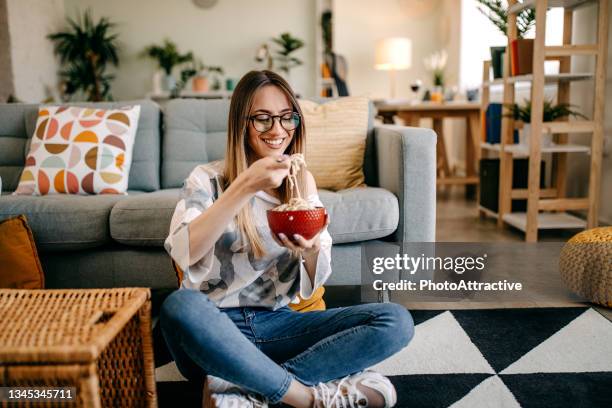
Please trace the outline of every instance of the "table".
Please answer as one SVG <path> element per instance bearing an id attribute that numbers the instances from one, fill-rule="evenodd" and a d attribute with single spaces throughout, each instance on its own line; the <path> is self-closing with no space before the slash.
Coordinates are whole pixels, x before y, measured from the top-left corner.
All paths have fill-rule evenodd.
<path id="1" fill-rule="evenodd" d="M 438 136 L 437 147 L 437 185 L 444 185 L 461 184 L 466 186 L 466 195 L 473 195 L 475 191 L 472 187 L 479 184 L 476 168 L 480 154 L 480 104 L 475 102 L 448 102 L 444 103 L 424 102 L 413 103 L 408 101 L 390 101 L 381 100 L 373 102 L 383 120 L 383 123 L 390 124 L 394 123 L 393 118 L 396 116 L 404 120 L 407 126 L 418 127 L 421 118 L 433 118 L 433 129 Z M 447 118 L 465 118 L 466 122 L 465 157 L 465 165 L 466 173 L 464 177 L 455 176 L 451 173 L 444 139 L 443 122 Z"/>
<path id="2" fill-rule="evenodd" d="M 76 289 L 38 290 L 0 289 L 0 387 L 51 387 L 56 390 L 70 388 L 73 399 L 69 406 L 86 407 L 119 406 L 142 407 L 157 407 L 154 371 L 150 310 L 150 290 L 146 288 L 117 288 L 113 289 Z"/>

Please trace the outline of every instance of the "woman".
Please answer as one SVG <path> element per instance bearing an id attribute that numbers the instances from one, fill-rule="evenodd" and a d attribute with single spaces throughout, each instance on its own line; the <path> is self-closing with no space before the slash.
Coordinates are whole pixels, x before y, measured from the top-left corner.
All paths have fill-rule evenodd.
<path id="1" fill-rule="evenodd" d="M 161 310 L 161 329 L 179 370 L 188 379 L 200 382 L 208 375 L 224 379 L 238 386 L 250 395 L 214 394 L 218 405 L 249 406 L 281 402 L 295 407 L 394 406 L 396 399 L 395 389 L 387 378 L 366 369 L 402 349 L 413 336 L 413 321 L 406 309 L 395 304 L 367 304 L 314 312 L 296 313 L 287 306 L 298 295 L 307 300 L 331 275 L 331 237 L 326 228 L 313 238 L 275 236 L 269 231 L 265 211 L 289 200 L 290 194 L 287 178 L 290 167 L 289 155 L 304 152 L 305 130 L 300 108 L 292 90 L 283 78 L 271 71 L 250 71 L 239 81 L 232 97 L 229 115 L 226 161 L 197 166 L 186 180 L 174 214 L 165 247 L 184 273 L 181 288 L 166 299 Z M 311 205 L 321 206 L 313 176 L 307 171 L 299 171 L 301 190 Z"/>

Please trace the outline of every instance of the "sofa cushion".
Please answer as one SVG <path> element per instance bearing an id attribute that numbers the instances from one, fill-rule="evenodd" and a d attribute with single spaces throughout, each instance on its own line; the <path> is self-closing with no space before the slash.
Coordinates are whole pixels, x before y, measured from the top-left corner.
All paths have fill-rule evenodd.
<path id="1" fill-rule="evenodd" d="M 36 129 L 28 151 L 24 170 L 17 188 L 14 194 L 25 195 L 69 194 L 126 194 L 134 144 L 140 110 L 140 105 L 128 106 L 116 109 L 96 109 L 79 107 L 40 105 Z"/>
<path id="2" fill-rule="evenodd" d="M 134 147 L 132 163 L 129 174 L 128 190 L 156 191 L 160 186 L 160 108 L 156 103 L 150 100 L 136 100 L 132 101 L 86 103 L 84 102 L 67 104 L 71 106 L 80 106 L 110 109 L 128 105 L 140 105 L 141 109 Z M 13 191 L 16 187 L 24 166 L 27 151 L 35 130 L 39 105 L 33 104 L 5 104 L 0 107 L 0 176 L 3 180 L 3 191 Z"/>
<path id="3" fill-rule="evenodd" d="M 356 242 L 384 237 L 395 231 L 398 224 L 399 214 L 397 198 L 387 190 L 379 188 L 365 187 L 332 192 L 327 190 L 319 190 L 321 200 L 330 213 L 331 223 L 329 230 L 334 243 Z M 120 201 L 113 207 L 110 217 L 110 233 L 113 240 L 126 245 L 162 247 L 168 234 L 171 218 L 179 198 L 180 189 L 166 189 L 160 191 L 132 196 Z"/>
<path id="4" fill-rule="evenodd" d="M 166 189 L 127 198 L 117 203 L 112 210 L 110 216 L 110 232 L 112 239 L 122 244 L 136 246 L 151 246 L 162 247 L 169 231 L 171 218 L 179 198 L 180 189 Z"/>
<path id="5" fill-rule="evenodd" d="M 320 104 L 307 100 L 300 100 L 306 133 L 306 142 L 305 157 L 310 171 L 319 187 L 335 191 L 363 186 L 365 182 L 363 168 L 369 117 L 369 100 L 364 97 L 346 97 Z"/>
<path id="6" fill-rule="evenodd" d="M 88 248 L 99 246 L 111 241 L 109 230 L 109 218 L 113 205 L 129 196 L 121 195 L 77 196 L 71 195 L 22 196 L 4 195 L 0 196 L 0 220 L 22 214 L 26 215 L 38 248 L 44 251 L 51 250 L 72 250 Z"/>
<path id="7" fill-rule="evenodd" d="M 382 188 L 366 187 L 361 187 L 333 192 L 326 190 L 319 190 L 320 199 L 329 212 L 331 221 L 329 229 L 334 244 L 355 242 L 381 238 L 391 234 L 397 229 L 399 218 L 399 207 L 397 197 L 392 193 Z"/>

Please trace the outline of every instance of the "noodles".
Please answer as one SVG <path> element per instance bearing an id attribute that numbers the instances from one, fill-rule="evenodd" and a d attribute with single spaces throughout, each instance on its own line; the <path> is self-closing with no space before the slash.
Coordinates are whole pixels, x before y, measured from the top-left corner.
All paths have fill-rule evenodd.
<path id="1" fill-rule="evenodd" d="M 315 209 L 315 207 L 309 204 L 301 195 L 299 190 L 299 186 L 297 178 L 298 173 L 301 169 L 306 167 L 305 160 L 303 154 L 298 153 L 290 156 L 291 165 L 288 178 L 290 193 L 290 199 L 288 203 L 285 203 L 273 208 L 273 211 L 286 211 L 309 210 Z M 293 195 L 295 190 L 296 196 Z"/>

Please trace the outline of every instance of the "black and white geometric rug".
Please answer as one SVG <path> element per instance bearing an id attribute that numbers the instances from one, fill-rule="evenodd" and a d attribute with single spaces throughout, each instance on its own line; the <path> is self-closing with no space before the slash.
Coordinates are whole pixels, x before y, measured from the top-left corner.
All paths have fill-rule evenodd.
<path id="1" fill-rule="evenodd" d="M 612 407 L 612 323 L 592 308 L 574 307 L 570 308 L 539 308 L 437 311 L 411 311 L 416 325 L 416 333 L 410 344 L 397 354 L 373 367 L 391 379 L 398 392 L 398 407 L 598 407 Z M 158 366 L 156 373 L 160 406 L 200 406 L 198 390 L 192 390 L 177 371 L 173 362 L 163 364 L 157 355 Z"/>

